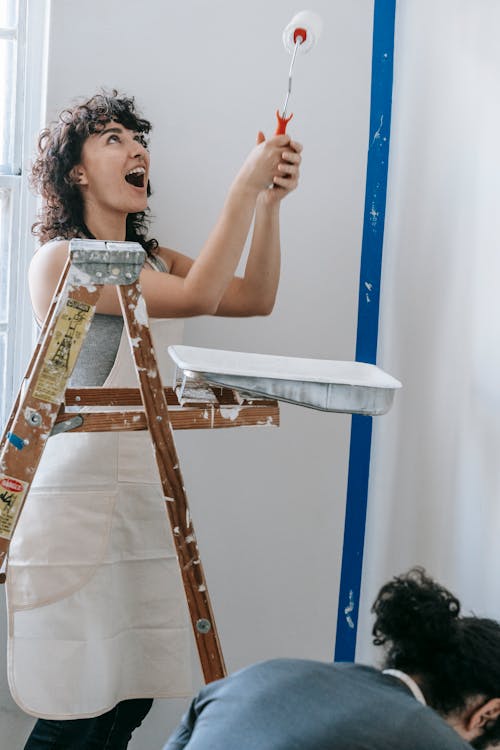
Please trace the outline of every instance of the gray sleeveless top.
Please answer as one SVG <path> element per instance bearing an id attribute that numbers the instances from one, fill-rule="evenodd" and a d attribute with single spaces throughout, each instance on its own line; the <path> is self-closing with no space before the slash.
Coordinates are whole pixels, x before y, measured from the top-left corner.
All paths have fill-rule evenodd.
<path id="1" fill-rule="evenodd" d="M 111 370 L 117 355 L 124 323 L 122 315 L 112 315 L 96 313 L 93 319 L 83 345 L 70 381 L 70 387 L 90 387 L 103 385 Z M 146 261 L 154 270 L 162 272 L 169 272 L 165 262 L 157 255 L 147 256 Z"/>

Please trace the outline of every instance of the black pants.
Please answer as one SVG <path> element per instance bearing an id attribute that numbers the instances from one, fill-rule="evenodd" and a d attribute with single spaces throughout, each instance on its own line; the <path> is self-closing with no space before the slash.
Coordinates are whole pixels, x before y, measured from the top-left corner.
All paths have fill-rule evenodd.
<path id="1" fill-rule="evenodd" d="M 24 750 L 126 750 L 133 732 L 142 722 L 151 707 L 153 701 L 149 699 L 134 699 L 120 702 L 111 710 L 95 718 L 67 720 L 63 721 L 39 719 L 26 743 Z"/>

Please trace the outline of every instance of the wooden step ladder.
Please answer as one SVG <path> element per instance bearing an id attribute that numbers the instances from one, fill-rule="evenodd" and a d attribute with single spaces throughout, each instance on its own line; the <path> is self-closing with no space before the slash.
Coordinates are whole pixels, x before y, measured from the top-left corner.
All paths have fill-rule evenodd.
<path id="1" fill-rule="evenodd" d="M 0 570 L 4 569 L 10 542 L 48 439 L 55 434 L 67 431 L 149 430 L 181 572 L 183 584 L 204 678 L 207 683 L 225 676 L 226 671 L 175 446 L 172 429 L 221 428 L 262 424 L 279 425 L 278 401 L 266 399 L 246 401 L 229 389 L 212 387 L 210 402 L 180 404 L 175 388 L 165 388 L 161 380 L 151 337 L 145 302 L 140 289 L 138 278 L 147 255 L 139 243 L 73 239 L 70 243 L 68 260 L 41 331 L 40 336 L 0 443 Z M 110 284 L 116 286 L 140 388 L 67 388 L 68 383 L 92 320 L 103 286 Z M 116 407 L 114 411 L 74 410 L 89 407 Z"/>

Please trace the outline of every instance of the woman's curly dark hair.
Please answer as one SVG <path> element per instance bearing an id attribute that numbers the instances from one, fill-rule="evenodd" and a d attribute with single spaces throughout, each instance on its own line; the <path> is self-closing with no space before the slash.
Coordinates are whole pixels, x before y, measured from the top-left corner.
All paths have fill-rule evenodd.
<path id="1" fill-rule="evenodd" d="M 429 705 L 444 716 L 463 709 L 470 698 L 482 697 L 485 701 L 500 696 L 500 624 L 494 620 L 472 616 L 460 616 L 460 601 L 449 591 L 430 578 L 423 569 L 417 567 L 385 584 L 380 591 L 372 608 L 376 617 L 373 629 L 374 645 L 386 645 L 385 667 L 397 669 L 417 677 Z M 489 725 L 479 740 L 472 743 L 473 747 L 480 748 L 500 739 L 500 718 Z"/>
<path id="2" fill-rule="evenodd" d="M 43 198 L 43 206 L 39 219 L 31 228 L 42 244 L 57 237 L 68 239 L 78 236 L 91 236 L 84 222 L 82 197 L 79 189 L 72 178 L 71 171 L 80 162 L 83 143 L 90 135 L 100 132 L 108 122 L 113 121 L 130 130 L 146 135 L 151 131 L 151 123 L 140 116 L 136 109 L 134 99 L 119 94 L 115 89 L 109 93 L 104 91 L 83 102 L 62 111 L 56 122 L 41 132 L 38 143 L 38 155 L 32 167 L 31 184 Z M 149 254 L 159 245 L 155 239 L 146 239 L 148 228 L 147 211 L 128 214 L 126 224 L 126 240 L 139 242 Z M 148 197 L 150 194 L 150 187 L 148 182 Z"/>

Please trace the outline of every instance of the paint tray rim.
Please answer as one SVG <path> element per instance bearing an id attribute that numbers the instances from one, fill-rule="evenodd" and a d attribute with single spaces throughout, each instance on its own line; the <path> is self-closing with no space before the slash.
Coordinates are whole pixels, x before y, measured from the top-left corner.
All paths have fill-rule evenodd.
<path id="1" fill-rule="evenodd" d="M 403 387 L 401 382 L 377 366 L 369 363 L 339 360 L 315 359 L 264 354 L 181 345 L 169 345 L 168 353 L 178 368 L 191 374 L 198 374 L 203 377 L 225 375 L 318 383 L 334 384 L 393 390 Z"/>

